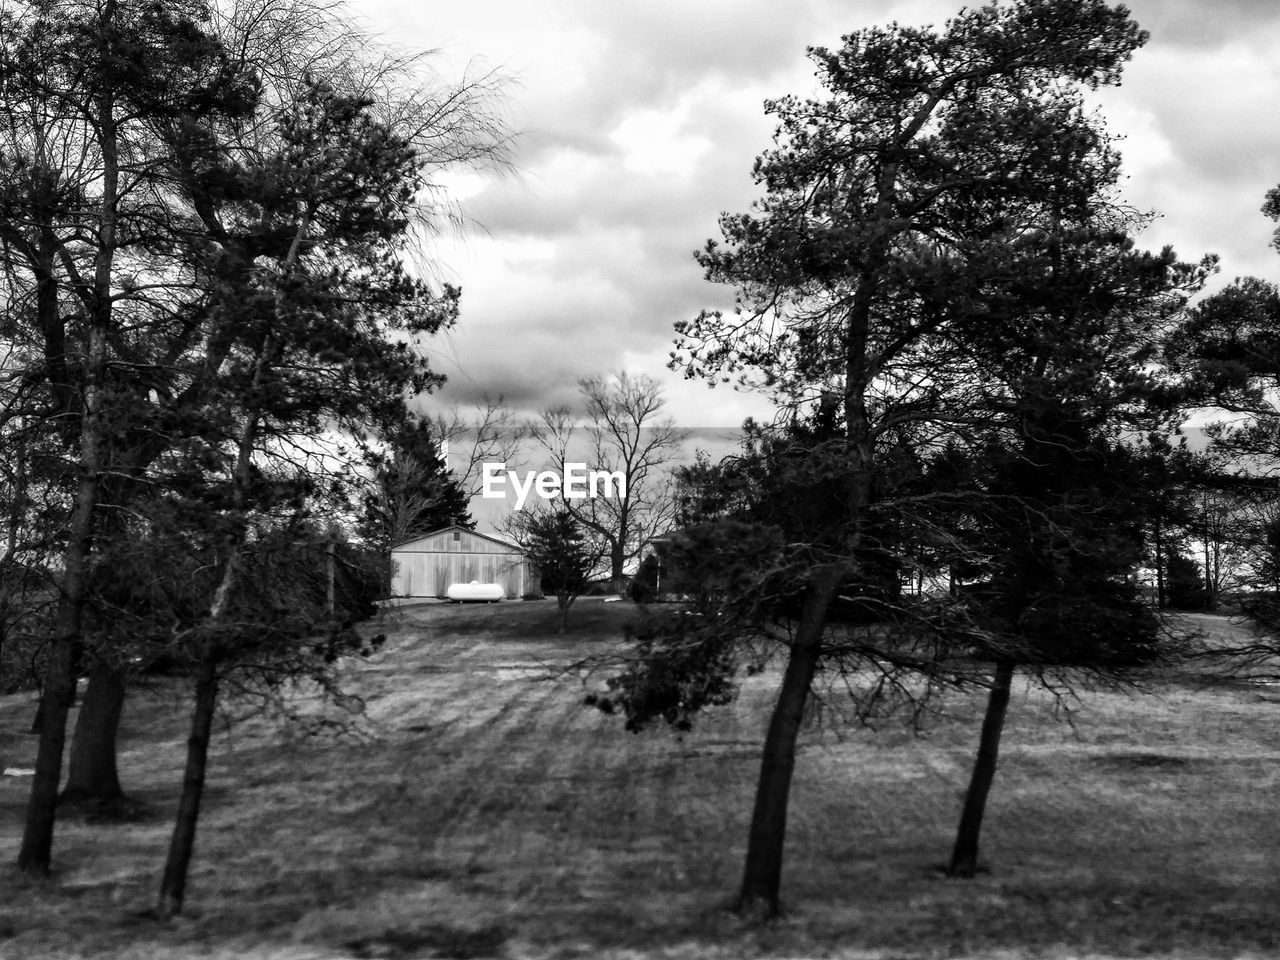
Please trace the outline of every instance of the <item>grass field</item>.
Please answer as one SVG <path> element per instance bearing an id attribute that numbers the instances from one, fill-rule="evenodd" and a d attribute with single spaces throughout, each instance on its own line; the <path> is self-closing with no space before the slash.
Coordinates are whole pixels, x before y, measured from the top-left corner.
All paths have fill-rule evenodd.
<path id="1" fill-rule="evenodd" d="M 1101 691 L 1082 695 L 1072 726 L 1058 721 L 1045 694 L 1017 686 L 982 844 L 991 871 L 970 882 L 942 879 L 983 707 L 980 695 L 955 697 L 920 737 L 891 726 L 876 733 L 824 724 L 806 734 L 797 770 L 784 887 L 789 913 L 768 928 L 746 929 L 724 910 L 738 880 L 761 738 L 776 677 L 768 673 L 746 681 L 740 701 L 713 714 L 680 740 L 665 731 L 630 736 L 619 721 L 580 706 L 584 689 L 575 678 L 544 679 L 558 664 L 610 648 L 631 605 L 582 601 L 569 637 L 556 637 L 550 602 L 468 608 L 418 604 L 386 612 L 387 645 L 372 662 L 351 668 L 350 685 L 367 699 L 373 730 L 364 740 L 307 739 L 254 719 L 218 734 L 188 897 L 188 916 L 164 926 L 140 916 L 154 898 L 177 795 L 186 724 L 184 692 L 169 680 L 136 694 L 127 707 L 121 743 L 121 776 L 138 809 L 130 822 L 61 821 L 56 835 L 56 874 L 46 883 L 23 882 L 6 866 L 0 905 L 0 957 L 221 958 L 501 957 L 720 958 L 755 957 L 1181 957 L 1280 956 L 1280 691 L 1268 686 L 1162 683 L 1146 696 Z M 0 698 L 0 764 L 26 768 L 34 759 L 30 696 Z M 29 778 L 0 777 L 0 863 L 14 862 Z M 1226 634 L 1232 625 L 1205 617 L 1199 624 Z"/>

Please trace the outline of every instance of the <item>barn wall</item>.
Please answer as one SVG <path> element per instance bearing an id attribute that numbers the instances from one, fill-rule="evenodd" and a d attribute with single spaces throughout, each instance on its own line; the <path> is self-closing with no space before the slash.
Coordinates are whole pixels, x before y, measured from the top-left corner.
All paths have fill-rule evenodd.
<path id="1" fill-rule="evenodd" d="M 507 599 L 519 598 L 538 586 L 523 555 L 513 545 L 458 527 L 449 527 L 395 547 L 391 554 L 394 566 L 392 596 L 431 597 L 444 596 L 450 584 L 476 582 L 500 584 Z"/>
<path id="2" fill-rule="evenodd" d="M 397 549 L 391 553 L 395 571 L 392 582 L 392 595 L 399 596 L 432 597 L 444 595 L 450 584 L 475 582 L 496 583 L 503 587 L 505 599 L 518 599 L 526 593 L 529 580 L 527 563 L 519 553 L 483 553 L 427 552 L 418 549 L 408 550 Z"/>
<path id="3" fill-rule="evenodd" d="M 407 543 L 396 546 L 395 551 L 434 553 L 483 554 L 495 554 L 506 555 L 512 552 L 512 546 L 460 528 L 448 528 Z M 458 541 L 453 539 L 455 533 L 459 535 Z"/>

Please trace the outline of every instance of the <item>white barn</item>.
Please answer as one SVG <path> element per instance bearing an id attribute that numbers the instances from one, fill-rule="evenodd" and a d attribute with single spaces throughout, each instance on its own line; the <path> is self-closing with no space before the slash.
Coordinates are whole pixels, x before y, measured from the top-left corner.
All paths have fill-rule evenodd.
<path id="1" fill-rule="evenodd" d="M 527 594 L 539 592 L 539 586 L 531 570 L 531 565 L 518 546 L 454 525 L 393 547 L 391 554 L 393 568 L 391 594 L 397 597 L 444 597 L 451 584 L 476 582 L 500 584 L 505 599 L 518 599 Z"/>

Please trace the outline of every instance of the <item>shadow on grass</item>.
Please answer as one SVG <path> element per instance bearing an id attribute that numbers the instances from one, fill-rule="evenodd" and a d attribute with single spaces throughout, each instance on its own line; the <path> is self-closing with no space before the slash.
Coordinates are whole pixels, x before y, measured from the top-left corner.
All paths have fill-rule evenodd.
<path id="1" fill-rule="evenodd" d="M 621 637 L 625 625 L 640 617 L 640 607 L 628 600 L 609 601 L 594 597 L 578 599 L 570 609 L 566 635 L 558 634 L 559 616 L 555 600 L 507 601 L 494 604 L 430 604 L 408 607 L 387 616 L 387 624 L 402 628 L 424 627 L 428 634 L 448 634 L 454 636 L 494 635 L 500 639 L 514 641 L 532 639 Z"/>
<path id="2" fill-rule="evenodd" d="M 151 795 L 146 797 L 133 794 L 106 800 L 87 799 L 77 800 L 59 799 L 57 813 L 59 820 L 63 822 L 76 822 L 92 825 L 163 823 L 171 822 L 173 813 L 166 804 L 168 790 L 162 800 L 160 791 L 153 791 Z"/>
<path id="3" fill-rule="evenodd" d="M 458 960 L 493 957 L 499 953 L 508 936 L 500 927 L 490 927 L 474 931 L 433 924 L 424 927 L 413 929 L 392 929 L 376 935 L 358 938 L 342 945 L 357 958 L 396 958 L 425 956 L 454 958 Z"/>

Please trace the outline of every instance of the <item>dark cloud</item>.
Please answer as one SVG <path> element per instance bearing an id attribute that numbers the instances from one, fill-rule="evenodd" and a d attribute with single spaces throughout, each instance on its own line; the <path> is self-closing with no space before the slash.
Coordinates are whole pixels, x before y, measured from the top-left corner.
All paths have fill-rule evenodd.
<path id="1" fill-rule="evenodd" d="M 764 98 L 809 91 L 814 80 L 805 45 L 836 45 L 844 33 L 896 19 L 905 24 L 941 23 L 958 12 L 961 0 L 900 0 L 894 4 L 813 0 L 784 4 L 763 0 L 648 0 L 644 3 L 557 0 L 537 5 L 506 3 L 410 14 L 384 6 L 401 42 L 435 46 L 439 28 L 460 48 L 509 64 L 523 79 L 513 91 L 515 124 L 522 130 L 516 179 L 494 179 L 465 201 L 466 213 L 485 227 L 453 266 L 464 288 L 463 313 L 458 329 L 432 346 L 450 380 L 440 398 L 466 403 L 499 391 L 526 410 L 575 400 L 577 379 L 629 363 L 666 380 L 683 419 L 713 408 L 726 424 L 737 423 L 733 395 L 717 390 L 713 403 L 663 369 L 675 321 L 730 303 L 731 292 L 705 283 L 691 253 L 718 234 L 719 213 L 745 210 L 759 192 L 749 175 L 753 158 L 768 145 L 773 122 L 761 110 Z M 1123 87 L 1099 91 L 1096 100 L 1126 141 L 1127 198 L 1139 207 L 1164 213 L 1140 239 L 1149 247 L 1172 243 L 1185 259 L 1213 250 L 1224 257 L 1224 275 L 1275 271 L 1275 254 L 1266 247 L 1271 227 L 1258 212 L 1266 188 L 1280 181 L 1280 126 L 1272 122 L 1280 85 L 1272 51 L 1280 39 L 1280 4 L 1244 1 L 1130 0 L 1134 16 L 1152 36 L 1127 69 Z"/>
<path id="2" fill-rule="evenodd" d="M 830 25 L 820 4 L 809 2 L 778 3 L 773 0 L 747 0 L 743 3 L 717 0 L 689 3 L 684 0 L 650 0 L 644 3 L 600 3 L 593 0 L 580 0 L 575 4 L 584 22 L 596 28 L 604 42 L 596 52 L 600 77 L 611 77 L 644 100 L 667 99 L 710 77 L 736 82 L 757 81 L 771 73 L 788 70 L 806 46 L 830 36 Z"/>

